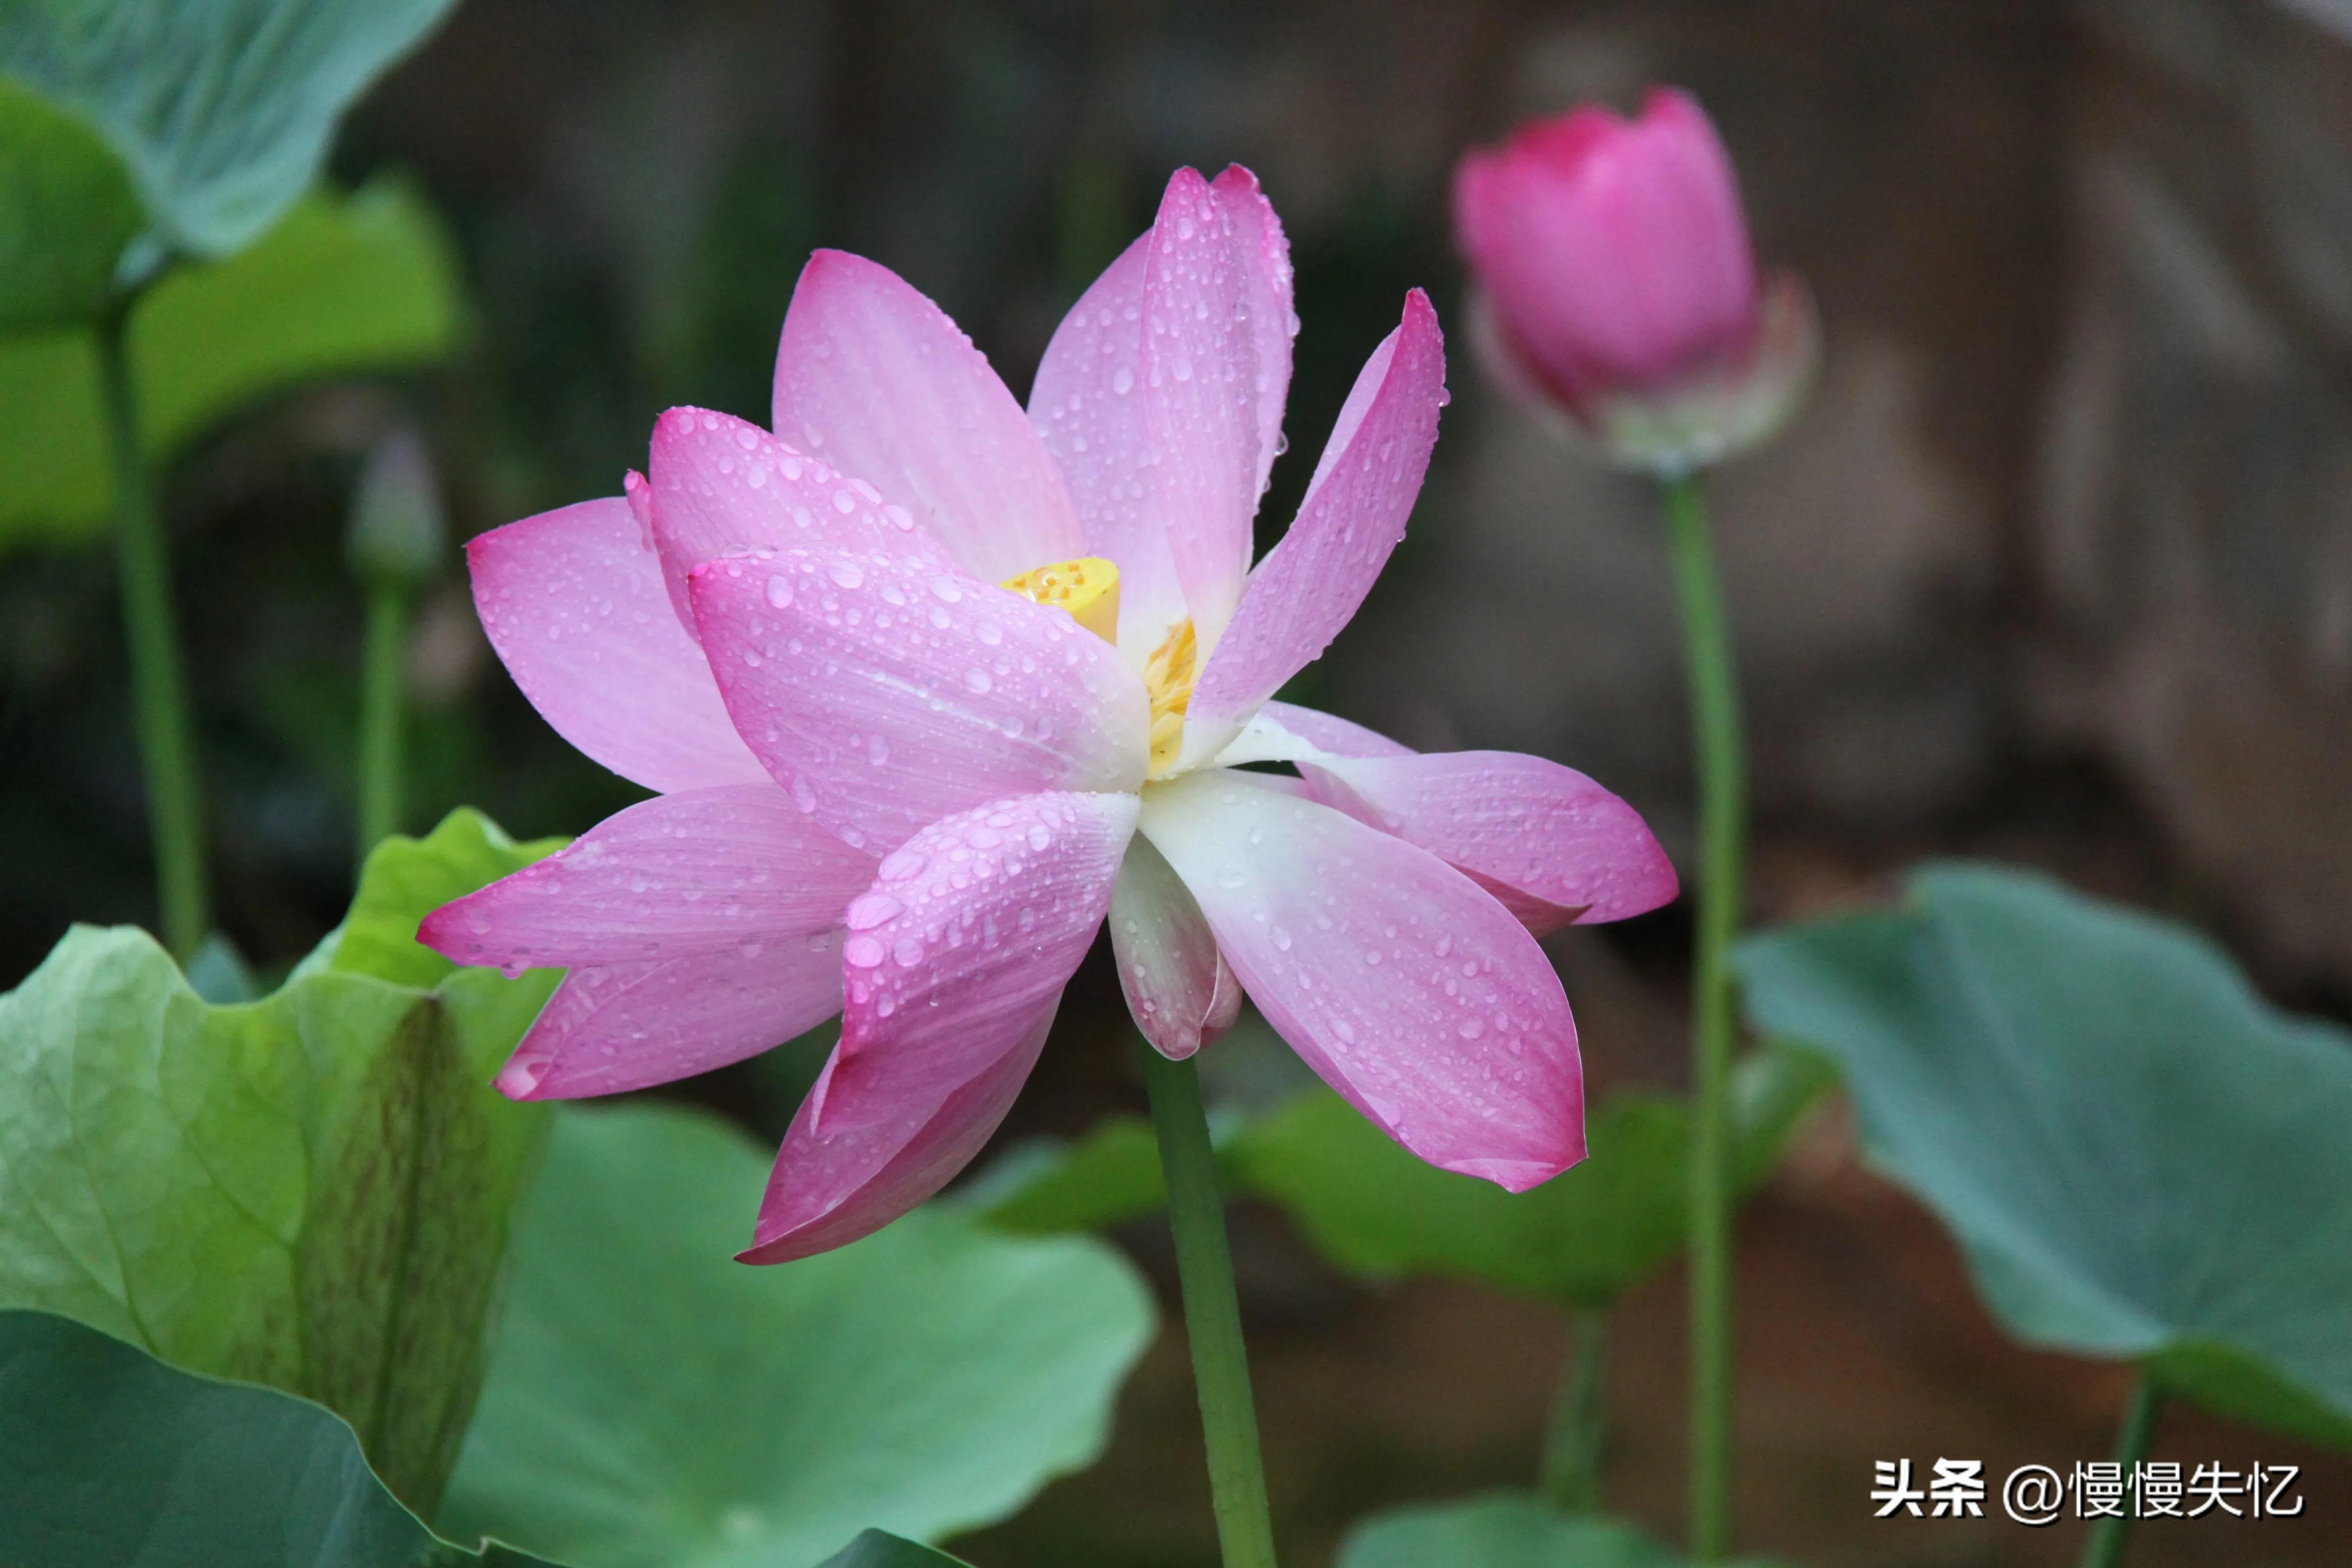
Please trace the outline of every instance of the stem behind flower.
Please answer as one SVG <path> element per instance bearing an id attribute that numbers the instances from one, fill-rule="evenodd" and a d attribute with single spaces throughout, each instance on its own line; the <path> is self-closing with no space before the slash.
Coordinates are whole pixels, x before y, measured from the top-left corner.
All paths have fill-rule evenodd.
<path id="1" fill-rule="evenodd" d="M 1186 1322 L 1202 1414 L 1213 1497 L 1224 1568 L 1275 1568 L 1276 1555 L 1244 1346 L 1213 1151 L 1194 1060 L 1171 1061 L 1145 1046 L 1140 1053 L 1166 1184 Z"/>
<path id="2" fill-rule="evenodd" d="M 140 437 L 125 340 L 131 299 L 126 298 L 97 325 L 97 335 L 114 499 L 114 529 L 136 723 L 149 808 L 162 935 L 172 952 L 184 963 L 211 925 L 200 785 L 194 751 L 178 623 L 172 594 L 169 552 Z"/>
<path id="3" fill-rule="evenodd" d="M 1699 796 L 1701 868 L 1693 984 L 1693 1113 L 1690 1165 L 1691 1551 L 1702 1562 L 1723 1557 L 1730 1539 L 1733 1244 L 1729 1158 L 1731 1055 L 1734 1026 L 1727 955 L 1743 908 L 1746 780 L 1734 656 L 1697 479 L 1685 476 L 1666 482 L 1663 497 L 1681 608 Z"/>

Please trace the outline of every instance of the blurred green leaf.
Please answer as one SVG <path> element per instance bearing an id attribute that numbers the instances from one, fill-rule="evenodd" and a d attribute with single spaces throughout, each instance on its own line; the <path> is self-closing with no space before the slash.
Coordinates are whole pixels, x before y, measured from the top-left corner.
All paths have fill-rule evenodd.
<path id="1" fill-rule="evenodd" d="M 1737 955 L 1749 1010 L 1761 1026 L 1820 1046 L 1843 1067 L 1870 1159 L 1937 1213 L 1958 1238 L 1981 1296 L 2011 1331 L 2027 1342 L 2087 1355 L 2144 1361 L 2162 1385 L 2222 1413 L 2337 1446 L 2352 1446 L 2352 1035 L 2269 1008 L 2221 952 L 2187 930 L 2086 899 L 2039 876 L 1987 867 L 1940 866 L 1917 872 L 1901 909 L 1826 921 L 1749 939 Z"/>
<path id="2" fill-rule="evenodd" d="M 318 176 L 338 119 L 387 67 L 418 44 L 453 0 L 15 0 L 0 11 L 0 69 L 89 121 L 121 159 L 154 226 L 173 249 L 217 258 L 244 248 L 275 223 Z"/>
<path id="3" fill-rule="evenodd" d="M 89 127 L 23 87 L 0 79 L 0 332 L 85 323 L 98 316 L 109 299 L 118 260 L 141 223 L 138 205 L 118 160 Z"/>
<path id="4" fill-rule="evenodd" d="M 1507 1492 L 1444 1504 L 1388 1510 L 1359 1523 L 1344 1541 L 1336 1562 L 1337 1568 L 1683 1568 L 1691 1560 L 1627 1525 L 1584 1516 L 1565 1515 L 1532 1497 Z M 1724 1568 L 1770 1568 L 1766 1560 L 1740 1557 Z"/>
<path id="5" fill-rule="evenodd" d="M 541 1562 L 495 1544 L 475 1552 L 436 1540 L 370 1470 L 352 1428 L 329 1410 L 276 1391 L 193 1375 L 68 1319 L 30 1310 L 0 1310 L 0 1561 L 49 1568 L 121 1568 L 127 1564 L 235 1564 L 241 1568 L 457 1568 L 461 1563 L 527 1568 Z"/>
<path id="6" fill-rule="evenodd" d="M 144 445 L 159 466 L 237 410 L 309 380 L 393 369 L 428 362 L 449 352 L 460 327 L 460 285 L 451 247 L 436 216 L 412 186 L 394 179 L 377 179 L 347 197 L 321 190 L 302 200 L 263 241 L 225 263 L 181 268 L 151 289 L 131 314 L 129 346 Z M 78 331 L 0 338 L 0 548 L 84 539 L 105 528 L 111 501 L 95 351 L 88 332 Z"/>
<path id="7" fill-rule="evenodd" d="M 1005 1518 L 1053 1477 L 1091 1462 L 1105 1443 L 1115 1391 L 1152 1332 L 1151 1299 L 1130 1266 L 1091 1237 L 1008 1238 L 948 1209 L 920 1209 L 853 1247 L 781 1267 L 753 1269 L 735 1262 L 767 1179 L 767 1153 L 725 1124 L 675 1109 L 566 1110 L 519 1230 L 511 1293 L 497 1357 L 443 1517 L 455 1534 L 484 1530 L 596 1568 L 808 1568 L 869 1523 L 914 1538 L 934 1537 Z"/>
<path id="8" fill-rule="evenodd" d="M 509 1104 L 488 1083 L 554 984 L 551 971 L 509 982 L 487 970 L 451 973 L 431 991 L 398 982 L 381 942 L 355 940 L 255 1004 L 206 1005 L 145 931 L 76 927 L 0 1008 L 0 1303 L 65 1313 L 194 1371 L 270 1384 L 320 1401 L 350 1421 L 394 1490 L 421 1509 L 436 1500 L 472 1410 L 509 1214 L 546 1124 L 542 1109 Z M 472 841 L 468 872 L 513 869 L 537 855 L 462 812 L 425 843 L 390 839 L 371 857 L 353 931 L 415 925 L 441 884 L 452 841 Z"/>
<path id="9" fill-rule="evenodd" d="M 1158 1210 L 1166 1201 L 1155 1133 L 1148 1120 L 1122 1115 L 1104 1119 L 1071 1145 L 1038 1142 L 1011 1150 L 971 1184 L 981 1189 L 956 1194 L 973 1212 L 999 1229 L 1024 1235 L 1105 1229 Z"/>
<path id="10" fill-rule="evenodd" d="M 819 1568 L 969 1568 L 961 1560 L 931 1548 L 880 1531 L 869 1530 L 861 1533 L 847 1548 L 824 1563 Z"/>
<path id="11" fill-rule="evenodd" d="M 460 806 L 422 838 L 394 837 L 369 854 L 345 920 L 304 964 L 305 973 L 317 967 L 371 975 L 423 990 L 486 971 L 462 968 L 415 940 L 423 916 L 448 902 L 557 851 L 569 841 L 560 837 L 517 842 L 478 810 Z"/>
<path id="12" fill-rule="evenodd" d="M 1465 1278 L 1561 1304 L 1596 1306 L 1609 1302 L 1675 1257 L 1686 1233 L 1688 1111 L 1684 1101 L 1659 1093 L 1631 1091 L 1608 1096 L 1587 1116 L 1588 1159 L 1541 1186 L 1517 1195 L 1477 1179 L 1435 1169 L 1405 1152 L 1333 1094 L 1307 1095 L 1236 1136 L 1227 1158 L 1239 1184 L 1283 1206 L 1318 1250 L 1348 1271 L 1374 1279 L 1430 1273 Z M 1735 1158 L 1741 1189 L 1751 1190 L 1769 1173 L 1803 1112 L 1832 1076 L 1818 1057 L 1780 1047 L 1753 1053 L 1738 1068 Z"/>

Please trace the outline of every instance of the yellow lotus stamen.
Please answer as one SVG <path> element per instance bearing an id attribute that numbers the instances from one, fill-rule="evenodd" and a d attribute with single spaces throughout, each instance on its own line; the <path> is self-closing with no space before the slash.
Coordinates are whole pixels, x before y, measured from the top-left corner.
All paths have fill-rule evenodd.
<path id="1" fill-rule="evenodd" d="M 1197 674 L 1197 640 L 1191 618 L 1179 622 L 1146 662 L 1145 679 L 1150 700 L 1150 776 L 1160 776 L 1173 766 L 1181 750 L 1185 716 Z"/>
<path id="2" fill-rule="evenodd" d="M 1116 565 L 1105 558 L 1088 557 L 1050 563 L 1008 579 L 1001 585 L 1037 603 L 1064 609 L 1084 628 L 1116 646 L 1119 598 L 1118 574 Z"/>

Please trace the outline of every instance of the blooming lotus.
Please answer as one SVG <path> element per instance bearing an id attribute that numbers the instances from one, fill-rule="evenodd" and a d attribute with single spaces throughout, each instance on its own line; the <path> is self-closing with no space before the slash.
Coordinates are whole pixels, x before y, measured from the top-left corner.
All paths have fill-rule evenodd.
<path id="1" fill-rule="evenodd" d="M 1084 295 L 1050 343 L 1026 414 L 944 313 L 886 268 L 846 254 L 817 252 L 800 279 L 782 333 L 771 430 L 697 408 L 666 413 L 624 495 L 532 517 L 474 540 L 468 552 L 481 622 L 525 694 L 581 751 L 661 794 L 602 823 L 560 854 L 435 912 L 419 937 L 457 962 L 570 969 L 498 1082 L 522 1100 L 628 1090 L 743 1058 L 842 1011 L 841 1039 L 785 1138 L 746 1258 L 779 1262 L 856 1239 L 936 1192 L 982 1148 L 1041 1053 L 1064 986 L 1106 921 L 1136 1025 L 1168 1057 L 1187 1056 L 1232 1023 L 1245 994 L 1307 1062 L 1363 1113 L 1426 1161 L 1524 1189 L 1582 1157 L 1581 1081 L 1572 1016 L 1536 933 L 1641 912 L 1673 896 L 1674 873 L 1634 812 L 1586 778 L 1547 760 L 1493 752 L 1424 756 L 1345 721 L 1272 700 L 1349 622 L 1403 531 L 1445 402 L 1441 332 L 1418 290 L 1356 381 L 1288 533 L 1252 566 L 1252 519 L 1277 449 L 1295 328 L 1286 238 L 1251 174 L 1175 175 L 1154 223 Z"/>
<path id="2" fill-rule="evenodd" d="M 1458 165 L 1454 191 L 1457 240 L 1479 285 L 1476 318 L 1485 355 L 1507 386 L 1559 409 L 1612 458 L 1633 467 L 1672 470 L 1717 459 L 1769 437 L 1796 408 L 1817 358 L 1818 331 L 1808 295 L 1792 274 L 1759 285 L 1732 163 L 1711 122 L 1692 98 L 1675 89 L 1654 89 L 1632 122 L 1593 104 L 1525 123 L 1500 148 L 1471 152 Z"/>

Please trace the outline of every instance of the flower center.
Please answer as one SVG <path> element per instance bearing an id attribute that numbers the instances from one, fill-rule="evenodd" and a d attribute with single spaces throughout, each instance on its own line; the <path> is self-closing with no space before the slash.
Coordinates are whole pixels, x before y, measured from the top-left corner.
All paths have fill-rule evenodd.
<path id="1" fill-rule="evenodd" d="M 1002 585 L 1039 604 L 1063 608 L 1083 627 L 1116 646 L 1119 595 L 1118 567 L 1105 558 L 1088 557 L 1044 565 L 1006 580 Z M 1150 706 L 1149 776 L 1160 777 L 1173 766 L 1181 750 L 1184 718 L 1198 670 L 1198 647 L 1192 620 L 1188 618 L 1176 624 L 1148 660 L 1144 673 Z"/>
<path id="2" fill-rule="evenodd" d="M 1119 595 L 1118 569 L 1109 560 L 1089 557 L 1049 563 L 1008 579 L 1001 585 L 1036 603 L 1064 609 L 1083 627 L 1116 646 Z"/>

